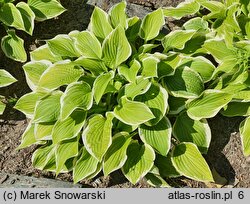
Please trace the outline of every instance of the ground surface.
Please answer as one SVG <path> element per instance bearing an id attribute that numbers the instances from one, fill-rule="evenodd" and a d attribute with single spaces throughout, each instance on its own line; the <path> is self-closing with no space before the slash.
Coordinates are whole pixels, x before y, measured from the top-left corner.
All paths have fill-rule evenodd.
<path id="1" fill-rule="evenodd" d="M 221 116 L 208 120 L 212 130 L 212 143 L 206 158 L 212 169 L 218 183 L 222 185 L 206 184 L 193 181 L 184 178 L 168 180 L 168 182 L 176 187 L 220 187 L 224 185 L 227 187 L 250 187 L 250 163 L 249 158 L 245 158 L 242 153 L 240 137 L 238 133 L 238 127 L 243 118 L 225 118 Z M 35 150 L 36 146 L 17 151 L 15 149 L 20 143 L 20 138 L 28 123 L 24 115 L 12 108 L 10 103 L 3 116 L 0 117 L 0 188 L 9 185 L 13 185 L 24 180 L 17 178 L 13 175 L 20 175 L 31 176 L 39 178 L 55 178 L 54 174 L 37 170 L 32 168 L 31 161 L 32 152 Z M 34 35 L 32 37 L 19 33 L 24 38 L 27 51 L 31 51 L 40 45 L 44 43 L 44 40 L 52 38 L 58 34 L 63 33 L 68 33 L 73 30 L 83 30 L 87 28 L 90 16 L 93 9 L 93 5 L 97 5 L 107 10 L 115 3 L 120 0 L 91 0 L 87 2 L 82 0 L 60 0 L 68 11 L 57 18 L 36 24 Z M 21 68 L 22 64 L 14 62 L 6 58 L 0 51 L 0 68 L 6 69 L 18 79 L 18 82 L 5 89 L 0 89 L 0 94 L 3 94 L 14 101 L 24 94 L 30 91 L 26 84 L 24 75 Z M 101 175 L 90 181 L 82 181 L 81 184 L 87 187 L 149 187 L 143 180 L 134 186 L 129 183 L 122 175 L 119 171 L 106 178 Z M 152 9 L 162 6 L 176 6 L 181 0 L 174 1 L 168 0 L 163 1 L 153 0 L 149 1 L 145 0 L 128 0 L 128 2 L 133 3 L 128 5 L 128 11 L 129 15 L 135 15 L 142 17 Z M 72 181 L 71 174 L 58 175 L 57 180 Z"/>

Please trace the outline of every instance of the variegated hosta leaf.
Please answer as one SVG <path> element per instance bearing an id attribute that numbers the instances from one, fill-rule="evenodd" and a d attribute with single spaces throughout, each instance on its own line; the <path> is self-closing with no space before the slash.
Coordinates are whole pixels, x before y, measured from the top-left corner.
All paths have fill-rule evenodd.
<path id="1" fill-rule="evenodd" d="M 115 28 L 120 25 L 124 28 L 126 29 L 128 27 L 127 22 L 127 17 L 125 12 L 126 10 L 126 5 L 127 5 L 126 1 L 123 1 L 117 4 L 112 7 L 111 8 L 109 11 L 110 20 L 113 27 Z"/>
<path id="2" fill-rule="evenodd" d="M 59 61 L 63 60 L 61 56 L 57 56 L 52 53 L 48 46 L 48 44 L 44 44 L 46 45 L 43 45 L 31 52 L 30 53 L 31 61 L 34 61 L 47 60 L 53 63 Z"/>
<path id="3" fill-rule="evenodd" d="M 152 56 L 148 57 L 142 60 L 142 65 L 143 67 L 141 75 L 144 77 L 148 78 L 157 77 L 158 77 L 157 68 L 158 68 L 157 66 L 160 61 L 160 60 L 155 57 L 150 57 Z"/>
<path id="4" fill-rule="evenodd" d="M 178 114 L 186 108 L 185 106 L 186 102 L 189 99 L 184 98 L 176 97 L 169 95 L 168 104 L 169 102 L 169 110 L 168 114 L 172 115 L 176 115 Z"/>
<path id="5" fill-rule="evenodd" d="M 176 19 L 180 19 L 185 16 L 190 15 L 192 15 L 199 11 L 200 7 L 200 4 L 194 0 L 189 1 L 181 2 L 176 8 L 174 7 L 167 7 L 163 9 L 164 15 L 168 17 L 172 17 Z"/>
<path id="6" fill-rule="evenodd" d="M 93 97 L 91 88 L 89 84 L 83 81 L 78 82 L 72 83 L 66 88 L 66 89 L 61 98 L 61 111 L 60 116 L 62 120 L 66 119 L 75 109 L 80 108 L 78 109 L 88 110 L 91 108 L 93 101 Z"/>
<path id="7" fill-rule="evenodd" d="M 233 98 L 244 101 L 244 102 L 247 101 L 245 102 L 250 102 L 250 90 L 243 90 L 236 92 L 233 97 Z"/>
<path id="8" fill-rule="evenodd" d="M 182 49 L 185 47 L 185 43 L 189 41 L 194 35 L 197 31 L 193 30 L 176 30 L 171 32 L 163 38 L 162 42 L 163 48 L 164 46 L 165 51 L 167 51 L 173 48 Z"/>
<path id="9" fill-rule="evenodd" d="M 102 60 L 92 59 L 84 57 L 81 57 L 79 58 L 73 62 L 76 65 L 81 66 L 85 69 L 90 71 L 93 75 L 98 76 L 102 74 L 103 72 L 107 72 L 107 68 L 105 64 Z"/>
<path id="10" fill-rule="evenodd" d="M 68 140 L 56 145 L 55 158 L 56 156 L 56 174 L 60 173 L 60 172 L 63 168 L 66 161 L 69 159 L 78 155 L 78 145 L 79 143 L 78 138 L 73 138 L 75 139 Z"/>
<path id="11" fill-rule="evenodd" d="M 85 148 L 84 146 L 82 149 L 82 152 L 80 157 L 77 161 L 74 167 L 73 172 L 73 177 L 74 183 L 76 183 L 83 179 L 87 178 L 87 177 L 92 175 L 97 170 L 98 166 L 98 159 L 97 159 L 90 154 L 89 153 Z"/>
<path id="12" fill-rule="evenodd" d="M 141 46 L 140 46 L 138 50 L 138 54 L 149 53 L 150 53 L 152 49 L 157 47 L 160 45 L 158 44 L 145 44 Z"/>
<path id="13" fill-rule="evenodd" d="M 124 123 L 130 125 L 139 125 L 148 121 L 151 119 L 155 118 L 155 117 L 148 107 L 143 103 L 134 101 L 131 101 L 126 98 L 126 96 L 123 96 L 120 100 L 119 106 L 115 107 L 114 112 L 115 117 Z"/>
<path id="14" fill-rule="evenodd" d="M 101 161 L 105 153 L 106 153 L 112 142 L 112 126 L 113 114 L 108 112 L 106 115 L 106 118 L 99 114 L 94 116 L 93 117 L 89 119 L 88 124 L 84 130 L 82 134 L 83 141 L 86 148 L 89 153 L 99 161 Z"/>
<path id="15" fill-rule="evenodd" d="M 158 154 L 156 155 L 155 164 L 157 167 L 161 176 L 165 178 L 172 178 L 181 176 L 181 175 L 176 169 L 173 165 L 173 161 L 172 163 L 170 152 L 167 156 L 163 156 Z"/>
<path id="16" fill-rule="evenodd" d="M 128 26 L 128 27 L 126 31 L 126 35 L 129 40 L 134 42 L 138 36 L 139 31 L 140 29 L 141 23 L 141 19 L 139 17 L 135 16 L 133 17 L 132 17 L 128 19 L 127 18 Z"/>
<path id="17" fill-rule="evenodd" d="M 101 9 L 97 7 L 96 6 L 92 14 L 90 21 L 89 28 L 100 41 L 103 41 L 112 31 L 113 30 L 112 27 L 109 22 L 108 18 L 108 14 L 104 11 Z"/>
<path id="18" fill-rule="evenodd" d="M 27 59 L 27 57 L 26 52 L 24 47 L 24 43 L 23 39 L 22 39 L 16 35 L 14 30 L 8 30 L 8 35 L 4 36 L 1 41 L 1 47 L 6 56 L 14 60 L 21 62 L 25 62 Z"/>
<path id="19" fill-rule="evenodd" d="M 107 66 L 113 69 L 116 69 L 119 65 L 125 61 L 130 57 L 132 50 L 130 45 L 125 34 L 125 32 L 123 28 L 119 25 L 116 29 L 111 32 L 105 39 L 103 43 L 103 49 L 102 47 L 103 53 L 103 60 Z"/>
<path id="20" fill-rule="evenodd" d="M 168 94 L 166 90 L 158 84 L 156 83 L 152 83 L 150 87 L 146 93 L 142 95 L 136 97 L 136 100 L 146 104 L 149 108 L 155 117 L 155 118 L 145 123 L 146 125 L 151 126 L 156 124 L 163 118 L 166 113 L 168 109 Z"/>
<path id="21" fill-rule="evenodd" d="M 139 130 L 139 135 L 142 141 L 147 144 L 154 148 L 154 149 L 162 155 L 166 156 L 170 149 L 172 129 L 170 121 L 165 117 L 163 117 L 161 121 L 159 121 L 156 125 L 152 126 L 140 125 Z"/>
<path id="22" fill-rule="evenodd" d="M 76 38 L 75 46 L 78 51 L 83 57 L 97 59 L 101 59 L 102 55 L 102 50 L 100 42 L 98 40 L 95 36 L 95 35 L 88 31 L 83 31 L 79 33 Z"/>
<path id="23" fill-rule="evenodd" d="M 212 12 L 208 14 L 206 18 L 207 19 L 209 18 L 213 18 L 224 19 L 226 15 L 226 7 L 222 2 L 214 1 L 207 1 L 199 0 L 199 2 L 202 6 L 211 11 Z"/>
<path id="24" fill-rule="evenodd" d="M 34 130 L 35 138 L 37 141 L 42 140 L 52 140 L 52 131 L 55 124 L 55 122 L 49 122 L 47 123 L 36 123 L 35 126 Z"/>
<path id="25" fill-rule="evenodd" d="M 65 8 L 56 0 L 45 0 L 47 1 L 41 0 L 28 0 L 28 4 L 33 11 L 36 15 L 36 20 L 38 21 L 42 21 L 44 20 L 53 18 L 61 14 L 65 11 Z"/>
<path id="26" fill-rule="evenodd" d="M 100 101 L 109 83 L 113 78 L 114 76 L 114 72 L 112 71 L 109 72 L 102 75 L 98 76 L 94 82 L 93 87 L 93 95 L 96 102 L 98 104 Z"/>
<path id="27" fill-rule="evenodd" d="M 226 44 L 223 40 L 211 39 L 213 40 L 207 40 L 203 46 L 215 59 L 219 64 L 225 60 L 223 59 L 230 58 L 232 59 L 237 58 L 237 56 L 235 52 L 235 50 L 231 49 L 228 48 Z"/>
<path id="28" fill-rule="evenodd" d="M 27 83 L 29 86 L 31 90 L 36 91 L 39 81 L 42 75 L 45 71 L 45 70 L 49 68 L 52 64 L 50 61 L 44 60 L 40 60 L 42 61 L 33 61 L 29 62 L 24 65 L 23 66 L 24 71 Z"/>
<path id="29" fill-rule="evenodd" d="M 193 18 L 187 21 L 183 26 L 185 30 L 191 30 L 204 31 L 208 31 L 209 27 L 207 26 L 209 26 L 207 21 L 206 21 L 200 17 L 197 17 Z"/>
<path id="30" fill-rule="evenodd" d="M 170 186 L 161 176 L 156 174 L 150 173 L 148 173 L 145 177 L 147 181 L 148 184 L 154 187 L 158 188 L 162 187 L 160 188 L 169 188 Z"/>
<path id="31" fill-rule="evenodd" d="M 77 136 L 81 130 L 85 123 L 86 116 L 87 114 L 85 111 L 81 110 L 75 110 L 70 116 L 63 120 L 58 120 L 55 124 L 52 131 L 52 139 L 54 144 L 56 144 L 60 142 L 65 140 L 70 139 Z"/>
<path id="32" fill-rule="evenodd" d="M 153 38 L 157 37 L 161 29 L 165 23 L 163 12 L 161 8 L 158 9 L 148 14 L 143 18 L 139 32 L 140 37 L 144 39 L 146 41 L 152 40 Z"/>
<path id="33" fill-rule="evenodd" d="M 143 94 L 147 92 L 151 85 L 151 83 L 149 79 L 146 79 L 140 76 L 138 77 L 137 77 L 135 82 L 129 83 L 124 86 L 124 96 L 125 94 L 128 99 L 134 100 L 135 97 L 139 95 Z"/>
<path id="34" fill-rule="evenodd" d="M 185 111 L 179 115 L 178 116 L 173 127 L 173 133 L 176 138 L 181 142 L 191 142 L 197 145 L 201 153 L 207 153 L 208 148 L 210 144 L 211 138 L 211 131 L 206 119 L 197 120 L 193 120 L 189 118 Z"/>
<path id="35" fill-rule="evenodd" d="M 240 127 L 240 131 L 241 139 L 243 147 L 243 152 L 245 156 L 249 156 L 250 154 L 250 117 L 248 117 L 243 121 L 241 122 Z"/>
<path id="36" fill-rule="evenodd" d="M 204 89 L 204 86 L 203 81 L 199 74 L 195 71 L 186 66 L 184 67 L 180 67 L 176 69 L 174 75 L 172 76 L 168 76 L 164 78 L 164 82 L 168 91 L 174 96 L 176 97 L 191 98 L 196 98 L 200 96 Z"/>
<path id="37" fill-rule="evenodd" d="M 241 116 L 249 116 L 250 114 L 250 102 L 241 102 L 233 101 L 229 103 L 224 107 L 225 108 L 221 110 L 221 114 L 228 117 Z"/>
<path id="38" fill-rule="evenodd" d="M 32 35 L 34 27 L 35 14 L 34 13 L 30 7 L 29 6 L 29 5 L 23 2 L 19 2 L 16 6 L 16 7 L 19 11 L 22 17 L 24 25 L 24 30 L 31 35 Z"/>
<path id="39" fill-rule="evenodd" d="M 128 145 L 130 144 L 131 140 L 131 138 L 129 134 L 125 132 L 120 132 L 122 133 L 118 133 L 113 137 L 112 142 L 112 143 L 104 157 L 103 170 L 105 176 L 109 175 L 112 172 L 116 170 L 121 168 L 124 164 L 127 158 L 126 152 L 127 152 Z"/>
<path id="40" fill-rule="evenodd" d="M 213 177 L 208 165 L 205 160 L 202 156 L 197 147 L 194 143 L 183 142 L 178 145 L 175 146 L 172 155 L 172 161 L 174 166 L 178 172 L 187 177 L 198 181 L 209 182 L 213 182 Z"/>
<path id="41" fill-rule="evenodd" d="M 184 63 L 185 63 L 186 59 L 188 62 L 190 59 L 190 68 L 198 73 L 199 73 L 202 78 L 204 82 L 205 83 L 211 80 L 212 76 L 213 76 L 214 72 L 217 68 L 215 70 L 215 66 L 209 60 L 204 57 L 200 56 L 196 57 L 194 57 L 185 59 L 181 62 Z"/>
<path id="42" fill-rule="evenodd" d="M 15 110 L 16 109 L 24 113 L 27 117 L 32 118 L 33 116 L 37 101 L 39 101 L 44 95 L 45 97 L 45 93 L 41 93 L 31 92 L 21 97 L 17 102 L 15 106 Z"/>
<path id="43" fill-rule="evenodd" d="M 134 82 L 136 81 L 136 77 L 138 72 L 141 67 L 141 65 L 137 60 L 133 60 L 130 65 L 130 67 L 129 67 L 124 64 L 120 65 L 118 68 L 118 73 L 126 78 L 126 80 L 130 82 Z"/>
<path id="44" fill-rule="evenodd" d="M 193 100 L 187 103 L 187 113 L 189 117 L 195 120 L 199 120 L 203 118 L 211 118 L 215 116 L 220 110 L 220 109 L 226 105 L 231 101 L 232 97 L 232 95 L 218 90 L 206 90 L 201 97 Z"/>
<path id="45" fill-rule="evenodd" d="M 44 97 L 37 102 L 35 109 L 33 122 L 37 123 L 48 122 L 52 122 L 57 120 L 59 116 L 60 112 L 61 105 L 60 103 L 60 99 L 62 95 L 62 92 L 58 91 L 56 92 L 54 92 L 50 95 Z"/>
<path id="46" fill-rule="evenodd" d="M 0 87 L 4 87 L 9 85 L 17 81 L 12 75 L 5 70 L 4 69 L 0 69 Z"/>
<path id="47" fill-rule="evenodd" d="M 171 56 L 169 56 L 165 61 L 165 59 L 160 61 L 158 64 L 157 71 L 158 78 L 161 78 L 167 76 L 172 76 L 174 73 L 176 68 L 180 65 L 181 61 L 181 57 L 175 54 Z"/>
<path id="48" fill-rule="evenodd" d="M 122 166 L 122 171 L 126 178 L 133 184 L 135 184 L 149 172 L 152 167 L 154 163 L 155 155 L 154 151 L 148 144 L 140 145 L 137 141 L 133 141 L 128 147 L 127 152 L 127 159 L 123 167 Z"/>
<path id="49" fill-rule="evenodd" d="M 40 170 L 46 169 L 44 168 L 49 165 L 54 163 L 55 157 L 56 146 L 54 145 L 47 145 L 49 146 L 45 146 L 41 147 L 34 152 L 32 156 L 32 163 L 34 167 Z"/>
<path id="50" fill-rule="evenodd" d="M 50 49 L 53 54 L 57 56 L 68 57 L 79 57 L 80 55 L 76 49 L 75 48 L 74 42 L 72 38 L 67 35 L 61 34 L 59 35 L 58 35 L 52 39 L 47 41 L 49 49 Z"/>
<path id="51" fill-rule="evenodd" d="M 16 29 L 25 30 L 24 23 L 22 16 L 20 12 L 13 3 L 3 3 L 5 4 L 1 5 L 0 16 L 0 21 L 4 23 L 4 24 L 8 26 L 15 27 Z"/>
<path id="52" fill-rule="evenodd" d="M 21 143 L 17 148 L 17 150 L 25 148 L 37 143 L 36 139 L 34 135 L 34 129 L 35 125 L 31 123 L 29 123 L 29 124 L 25 131 L 22 135 Z"/>
<path id="53" fill-rule="evenodd" d="M 67 60 L 63 61 L 61 61 L 49 67 L 42 75 L 39 81 L 38 86 L 45 89 L 52 90 L 57 88 L 63 85 L 67 85 L 78 80 L 81 76 L 83 73 L 83 69 L 76 66 L 71 62 Z"/>

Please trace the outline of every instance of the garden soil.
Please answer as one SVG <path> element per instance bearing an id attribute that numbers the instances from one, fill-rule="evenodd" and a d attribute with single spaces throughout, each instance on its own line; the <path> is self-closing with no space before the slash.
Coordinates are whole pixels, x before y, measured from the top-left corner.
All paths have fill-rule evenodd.
<path id="1" fill-rule="evenodd" d="M 141 180 L 138 184 L 134 185 L 130 184 L 124 177 L 120 171 L 116 171 L 106 178 L 100 174 L 95 178 L 89 181 L 81 181 L 79 186 L 72 186 L 72 174 L 61 174 L 56 178 L 54 173 L 37 170 L 32 167 L 31 160 L 32 154 L 35 150 L 36 146 L 17 151 L 16 149 L 20 142 L 21 136 L 27 126 L 28 121 L 23 114 L 13 108 L 13 105 L 19 97 L 30 91 L 26 83 L 21 63 L 15 62 L 5 57 L 0 50 L 0 67 L 9 71 L 19 81 L 8 87 L 0 90 L 0 95 L 7 95 L 8 106 L 3 116 L 0 116 L 0 187 L 4 187 L 12 185 L 16 187 L 22 187 L 26 186 L 33 187 L 107 187 L 134 188 L 141 188 L 150 187 L 145 180 Z M 190 180 L 185 178 L 171 179 L 167 180 L 170 185 L 177 187 L 250 187 L 250 159 L 243 156 L 240 137 L 238 130 L 239 124 L 244 119 L 240 117 L 228 118 L 219 115 L 209 121 L 212 132 L 212 142 L 207 155 L 204 155 L 212 170 L 216 183 L 203 183 Z M 120 0 L 91 0 L 87 1 L 81 0 L 61 0 L 62 5 L 68 10 L 58 17 L 44 22 L 38 22 L 35 27 L 34 33 L 33 37 L 25 35 L 23 32 L 18 33 L 25 41 L 26 51 L 31 51 L 45 43 L 45 39 L 50 39 L 59 34 L 66 34 L 73 30 L 83 30 L 87 28 L 91 14 L 95 5 L 107 10 Z M 128 0 L 128 14 L 143 17 L 149 12 L 161 6 L 176 6 L 181 0 L 173 1 L 175 0 Z M 168 27 L 173 28 L 183 23 L 174 21 L 169 18 Z M 55 180 L 59 182 L 54 183 L 47 180 L 43 180 L 43 178 Z M 0 28 L 0 32 L 1 38 L 4 34 Z M 29 184 L 33 182 L 37 184 L 26 185 L 27 181 Z M 64 182 L 71 182 L 68 185 Z"/>

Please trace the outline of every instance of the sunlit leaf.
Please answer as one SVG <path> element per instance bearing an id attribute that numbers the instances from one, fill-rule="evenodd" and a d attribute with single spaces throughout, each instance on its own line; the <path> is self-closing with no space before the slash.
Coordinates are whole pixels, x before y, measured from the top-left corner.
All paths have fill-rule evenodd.
<path id="1" fill-rule="evenodd" d="M 151 57 L 148 57 L 142 60 L 142 73 L 141 73 L 143 77 L 158 77 L 157 66 L 159 62 L 159 60 L 157 58 L 153 57 L 149 56 Z"/>
<path id="2" fill-rule="evenodd" d="M 114 69 L 116 69 L 120 64 L 128 59 L 132 52 L 131 47 L 126 37 L 124 29 L 120 26 L 119 26 L 109 34 L 105 39 L 103 43 L 103 49 L 102 47 L 103 53 L 103 59 L 106 65 L 111 68 Z"/>
<path id="3" fill-rule="evenodd" d="M 101 59 L 102 55 L 102 50 L 101 45 L 97 38 L 96 38 L 94 34 L 93 34 L 88 31 L 82 31 L 77 35 L 75 44 L 76 48 L 82 56 L 87 57 L 85 58 Z"/>
<path id="4" fill-rule="evenodd" d="M 152 83 L 150 87 L 146 93 L 142 95 L 136 97 L 136 100 L 146 104 L 150 109 L 153 114 L 156 117 L 145 123 L 146 125 L 151 126 L 156 124 L 163 118 L 166 113 L 168 109 L 168 94 L 166 90 L 162 87 L 159 85 L 155 83 Z"/>
<path id="5" fill-rule="evenodd" d="M 136 78 L 138 72 L 141 67 L 141 65 L 137 60 L 133 60 L 130 67 L 128 67 L 124 64 L 123 66 L 123 64 L 118 67 L 118 71 L 120 75 L 122 75 L 130 82 L 135 82 Z"/>
<path id="6" fill-rule="evenodd" d="M 203 81 L 199 74 L 195 71 L 186 66 L 184 67 L 180 67 L 175 70 L 175 72 L 173 76 L 168 76 L 164 78 L 164 82 L 167 89 L 172 95 L 176 97 L 191 98 L 196 98 L 200 96 L 204 89 L 204 86 Z"/>
<path id="7" fill-rule="evenodd" d="M 139 32 L 140 37 L 144 39 L 146 41 L 148 41 L 158 36 L 159 33 L 161 29 L 165 23 L 163 12 L 161 8 L 158 9 L 148 14 L 143 18 Z"/>
<path id="8" fill-rule="evenodd" d="M 23 67 L 26 78 L 27 83 L 31 89 L 31 90 L 36 91 L 39 81 L 42 75 L 45 71 L 45 70 L 49 68 L 52 64 L 50 61 L 44 60 L 40 60 L 42 61 L 33 61 L 26 63 Z"/>
<path id="9" fill-rule="evenodd" d="M 39 87 L 51 90 L 55 89 L 63 85 L 67 85 L 78 80 L 83 73 L 83 69 L 76 66 L 74 64 L 67 60 L 63 61 L 61 61 L 49 67 L 42 75 L 38 83 Z"/>
<path id="10" fill-rule="evenodd" d="M 197 120 L 193 120 L 189 118 L 185 111 L 179 115 L 178 116 L 174 124 L 173 129 L 173 133 L 176 138 L 181 142 L 191 142 L 197 145 L 201 153 L 206 153 L 210 144 L 211 138 L 211 131 L 207 122 L 206 119 Z"/>
<path id="11" fill-rule="evenodd" d="M 31 52 L 30 53 L 31 61 L 34 61 L 47 60 L 53 63 L 54 62 L 56 62 L 62 60 L 62 57 L 61 56 L 57 56 L 52 53 L 48 46 L 48 44 L 44 44 L 46 45 L 43 45 Z"/>
<path id="12" fill-rule="evenodd" d="M 142 78 L 144 77 L 137 77 L 136 81 L 131 83 L 126 84 L 124 88 L 124 93 L 128 99 L 132 99 L 132 100 L 137 96 L 143 94 L 147 92 L 151 85 L 151 82 L 147 79 Z"/>
<path id="13" fill-rule="evenodd" d="M 71 39 L 68 35 L 62 34 L 55 36 L 54 38 L 47 41 L 48 46 L 52 53 L 57 56 L 68 57 L 78 57 L 80 56 L 78 52 L 75 48 L 74 42 L 72 38 Z"/>
<path id="14" fill-rule="evenodd" d="M 15 110 L 16 109 L 24 113 L 27 117 L 32 118 L 33 116 L 37 101 L 38 101 L 46 94 L 33 92 L 31 93 L 29 93 L 21 97 L 17 102 L 15 106 Z"/>
<path id="15" fill-rule="evenodd" d="M 110 19 L 112 25 L 115 29 L 118 25 L 120 25 L 124 28 L 127 28 L 127 17 L 125 12 L 127 3 L 125 2 L 127 1 L 123 1 L 121 2 L 116 4 L 112 7 L 111 8 L 109 11 Z"/>
<path id="16" fill-rule="evenodd" d="M 240 127 L 240 132 L 243 148 L 243 152 L 245 156 L 249 156 L 250 154 L 250 117 L 248 117 L 243 121 L 241 122 Z"/>
<path id="17" fill-rule="evenodd" d="M 107 117 L 106 118 L 99 114 L 94 116 L 93 117 L 89 119 L 88 124 L 84 130 L 82 134 L 83 141 L 88 152 L 94 157 L 100 161 L 101 161 L 105 153 L 106 153 L 112 142 L 111 133 L 112 135 L 112 124 L 113 114 L 109 113 L 106 113 Z"/>
<path id="18" fill-rule="evenodd" d="M 149 172 L 153 165 L 154 159 L 155 159 L 155 155 L 154 151 L 149 145 L 145 144 L 146 145 L 141 145 L 136 141 L 135 141 L 129 145 L 127 151 L 127 159 L 123 167 L 122 166 L 122 171 L 126 178 L 133 184 L 135 184 Z"/>
<path id="19" fill-rule="evenodd" d="M 55 17 L 61 14 L 65 11 L 65 8 L 56 0 L 28 0 L 28 4 L 36 15 L 36 20 L 41 21 L 48 19 L 54 18 Z"/>
<path id="20" fill-rule="evenodd" d="M 221 91 L 213 90 L 206 90 L 203 95 L 199 98 L 193 100 L 188 103 L 187 104 L 187 113 L 189 117 L 195 120 L 199 120 L 203 118 L 210 118 L 215 116 L 220 110 L 223 107 L 231 101 L 232 97 L 232 95 Z"/>
<path id="21" fill-rule="evenodd" d="M 5 25 L 17 28 L 18 29 L 25 30 L 23 19 L 21 14 L 17 7 L 12 3 L 5 3 L 1 6 L 0 13 L 0 21 L 4 23 Z"/>
<path id="22" fill-rule="evenodd" d="M 9 85 L 17 81 L 12 75 L 5 70 L 4 69 L 0 69 L 0 87 L 4 87 Z"/>
<path id="23" fill-rule="evenodd" d="M 92 91 L 90 85 L 85 82 L 82 81 L 80 82 L 71 83 L 66 89 L 62 96 L 61 101 L 61 119 L 63 120 L 69 116 L 75 109 L 80 108 L 78 109 L 88 110 L 92 106 L 93 100 Z"/>
<path id="24" fill-rule="evenodd" d="M 164 15 L 168 17 L 172 17 L 176 19 L 179 19 L 185 16 L 194 14 L 199 11 L 200 7 L 199 3 L 198 3 L 194 0 L 189 1 L 181 2 L 176 8 L 174 7 L 167 7 L 163 9 Z"/>
<path id="25" fill-rule="evenodd" d="M 146 122 L 154 118 L 154 115 L 146 105 L 140 102 L 132 101 L 128 100 L 125 95 L 124 98 L 123 96 L 120 100 L 119 106 L 115 107 L 114 112 L 115 117 L 124 123 L 130 125 L 138 125 Z"/>
<path id="26" fill-rule="evenodd" d="M 29 4 L 27 4 L 23 2 L 19 2 L 16 6 L 16 7 L 19 11 L 21 14 L 23 21 L 24 26 L 24 30 L 31 35 L 32 35 L 34 29 L 34 25 L 35 15 L 34 13 L 28 5 Z"/>
<path id="27" fill-rule="evenodd" d="M 94 98 L 96 102 L 96 103 L 100 103 L 99 102 L 105 91 L 109 83 L 112 79 L 114 76 L 114 72 L 112 71 L 109 72 L 104 74 L 99 76 L 99 78 L 98 76 L 94 82 L 93 87 L 93 92 Z"/>
<path id="28" fill-rule="evenodd" d="M 38 123 L 45 122 L 52 122 L 57 120 L 59 116 L 60 112 L 60 106 L 61 108 L 60 100 L 62 93 L 63 92 L 57 91 L 52 94 L 45 97 L 39 100 L 35 108 L 34 117 L 34 122 Z"/>
<path id="29" fill-rule="evenodd" d="M 93 32 L 96 37 L 102 41 L 110 34 L 113 29 L 108 20 L 108 14 L 101 9 L 97 7 L 95 7 L 90 20 L 89 29 Z"/>
<path id="30" fill-rule="evenodd" d="M 162 155 L 166 156 L 168 152 L 170 149 L 171 142 L 171 138 L 172 130 L 170 121 L 165 117 L 163 117 L 161 121 L 159 121 L 156 125 L 152 126 L 140 125 L 139 130 L 139 135 L 142 141 L 147 144 L 154 148 L 154 149 Z"/>
<path id="31" fill-rule="evenodd" d="M 122 132 L 115 135 L 112 140 L 112 144 L 108 150 L 104 158 L 104 162 L 103 167 L 104 175 L 108 175 L 112 172 L 116 170 L 121 168 L 124 164 L 127 158 L 126 152 L 127 152 L 128 145 L 130 144 L 131 140 L 130 136 L 129 134 L 125 132 Z"/>
<path id="32" fill-rule="evenodd" d="M 174 148 L 174 150 L 172 155 L 172 159 L 174 166 L 177 170 L 179 172 L 185 176 L 192 179 L 205 182 L 213 182 L 213 177 L 210 170 L 208 165 L 205 160 L 202 156 L 197 147 L 197 146 L 192 143 L 188 143 L 184 142 L 177 145 Z"/>
<path id="33" fill-rule="evenodd" d="M 86 150 L 83 146 L 82 151 L 80 158 L 77 161 L 74 167 L 73 171 L 73 175 L 74 183 L 76 183 L 85 178 L 89 176 L 95 172 L 97 168 L 98 164 L 98 160 L 94 157 L 89 154 L 87 150 Z"/>
<path id="34" fill-rule="evenodd" d="M 57 120 L 57 121 L 54 126 L 52 132 L 52 139 L 54 144 L 56 144 L 62 141 L 64 141 L 68 139 L 71 139 L 77 136 L 81 130 L 85 123 L 86 116 L 86 112 L 82 110 L 75 110 L 70 116 L 63 120 Z"/>
<path id="35" fill-rule="evenodd" d="M 8 30 L 8 35 L 4 36 L 1 40 L 1 47 L 6 56 L 14 60 L 21 62 L 25 62 L 27 59 L 27 57 L 26 52 L 24 47 L 24 43 L 23 39 L 22 39 L 16 35 L 14 30 Z"/>
<path id="36" fill-rule="evenodd" d="M 163 38 L 162 43 L 163 46 L 166 51 L 167 51 L 173 48 L 182 49 L 184 48 L 186 42 L 190 40 L 194 35 L 197 31 L 193 30 L 176 30 L 171 32 Z"/>
<path id="37" fill-rule="evenodd" d="M 77 138 L 74 138 L 74 139 L 63 142 L 59 144 L 57 144 L 56 149 L 55 155 L 56 159 L 56 172 L 58 175 L 63 168 L 66 161 L 70 158 L 74 157 L 78 155 L 78 142 Z"/>

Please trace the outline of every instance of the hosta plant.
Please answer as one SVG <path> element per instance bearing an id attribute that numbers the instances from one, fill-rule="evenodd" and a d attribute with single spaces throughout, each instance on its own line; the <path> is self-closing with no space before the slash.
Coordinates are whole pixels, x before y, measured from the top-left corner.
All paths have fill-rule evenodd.
<path id="1" fill-rule="evenodd" d="M 163 187 L 167 185 L 165 178 L 184 176 L 198 181 L 209 182 L 214 180 L 208 165 L 202 155 L 207 153 L 211 138 L 211 133 L 207 120 L 220 112 L 229 116 L 237 114 L 249 115 L 247 107 L 249 98 L 248 67 L 248 41 L 244 32 L 236 34 L 245 39 L 225 38 L 226 33 L 218 32 L 219 26 L 214 27 L 217 16 L 202 15 L 206 3 L 217 4 L 209 1 L 190 1 L 182 3 L 176 8 L 160 8 L 145 16 L 142 20 L 135 16 L 128 18 L 125 13 L 126 3 L 124 1 L 112 7 L 108 13 L 97 7 L 93 11 L 88 29 L 84 31 L 73 31 L 67 35 L 59 35 L 48 41 L 42 46 L 30 53 L 31 61 L 23 66 L 28 84 L 33 91 L 17 101 L 16 108 L 26 114 L 30 122 L 22 137 L 19 149 L 35 144 L 39 145 L 32 158 L 34 167 L 58 173 L 73 171 L 74 182 L 95 177 L 101 170 L 105 176 L 120 168 L 127 180 L 134 184 L 144 177 L 151 185 Z M 198 14 L 185 23 L 181 29 L 172 31 L 167 35 L 160 31 L 165 24 L 165 15 L 177 18 L 196 13 Z M 249 155 L 249 118 L 241 126 L 245 154 Z M 245 15 L 239 5 L 237 15 Z M 231 62 L 235 59 L 235 65 L 230 68 Z M 244 105 L 244 114 L 240 108 Z M 221 4 L 227 8 L 231 5 Z"/>
<path id="2" fill-rule="evenodd" d="M 21 38 L 16 35 L 15 29 L 24 31 L 30 35 L 32 35 L 34 28 L 34 20 L 41 21 L 53 18 L 59 15 L 65 11 L 64 7 L 56 0 L 28 0 L 27 3 L 23 1 L 7 0 L 0 0 L 0 23 L 2 26 L 2 28 L 6 30 L 6 35 L 1 37 L 1 47 L 6 56 L 12 59 L 17 61 L 24 62 L 28 59 L 24 47 L 24 42 Z"/>
<path id="3" fill-rule="evenodd" d="M 10 73 L 9 73 L 5 70 L 1 69 L 0 70 L 0 88 L 5 87 L 17 81 L 16 80 Z M 2 115 L 5 109 L 6 105 L 3 101 L 2 103 L 2 99 L 4 99 L 4 97 L 0 95 L 0 115 Z"/>

